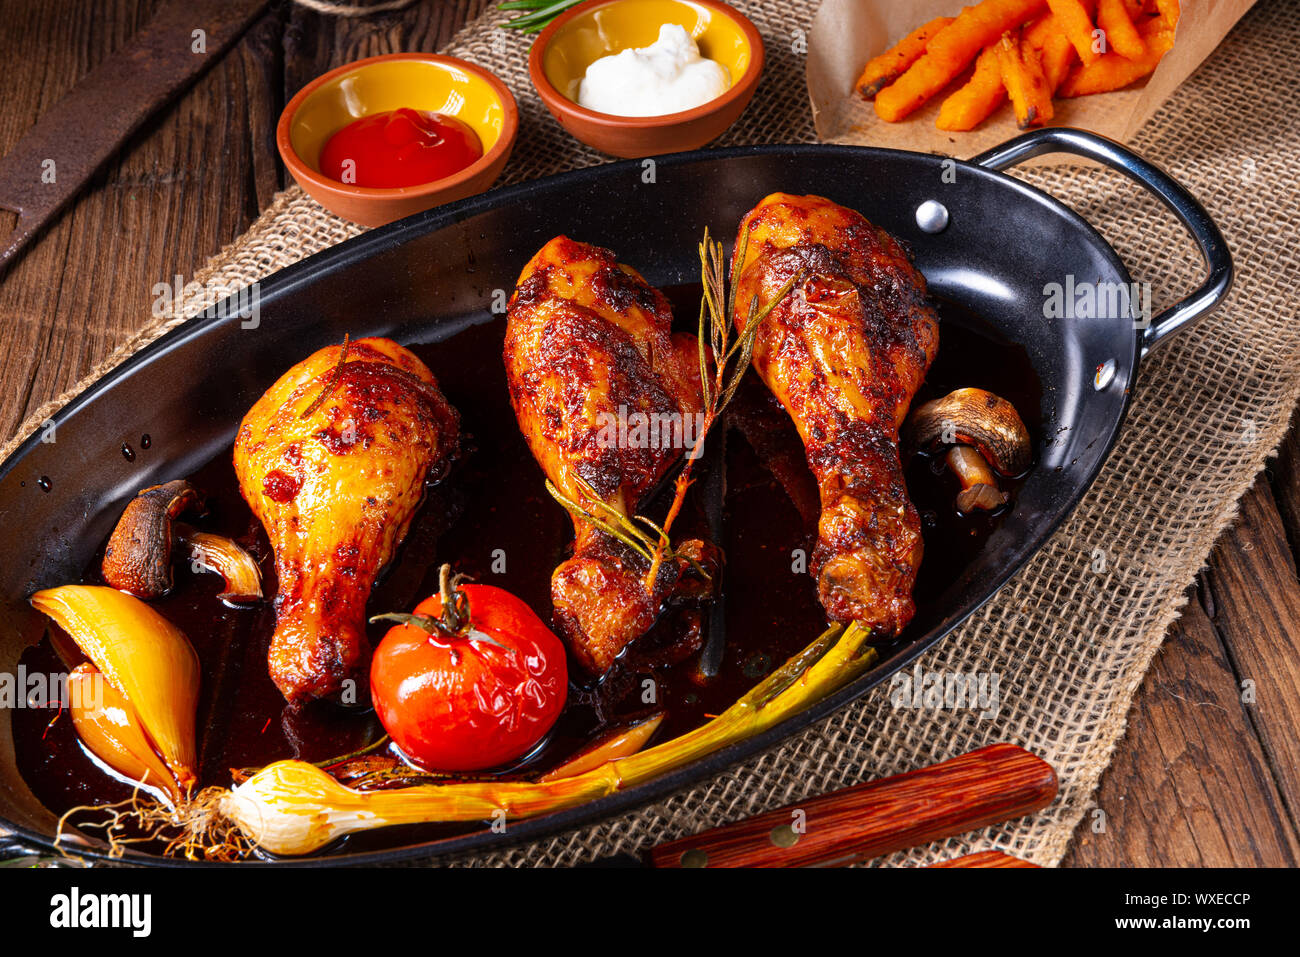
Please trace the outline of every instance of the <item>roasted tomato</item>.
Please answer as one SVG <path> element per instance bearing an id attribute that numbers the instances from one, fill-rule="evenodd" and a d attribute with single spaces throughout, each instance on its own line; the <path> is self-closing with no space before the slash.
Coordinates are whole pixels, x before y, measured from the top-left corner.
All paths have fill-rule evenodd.
<path id="1" fill-rule="evenodd" d="M 379 718 L 394 742 L 410 760 L 428 769 L 442 771 L 473 771 L 499 766 L 527 753 L 547 734 L 561 712 L 567 696 L 567 667 L 563 644 L 525 603 L 502 588 L 451 581 L 449 568 L 443 567 L 441 593 L 421 602 L 413 614 L 378 616 L 402 622 L 388 632 L 374 653 L 371 669 L 372 698 Z"/>

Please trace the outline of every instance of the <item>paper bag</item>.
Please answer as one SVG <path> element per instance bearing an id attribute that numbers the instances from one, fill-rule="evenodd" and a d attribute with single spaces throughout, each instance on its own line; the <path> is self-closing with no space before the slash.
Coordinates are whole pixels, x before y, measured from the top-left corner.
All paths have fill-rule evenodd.
<path id="1" fill-rule="evenodd" d="M 817 12 L 808 39 L 807 83 L 818 137 L 824 142 L 868 145 L 944 154 L 966 159 L 1013 137 L 1019 132 L 1011 106 L 1005 103 L 977 128 L 967 132 L 940 131 L 934 122 L 944 97 L 961 83 L 960 78 L 900 123 L 888 123 L 878 118 L 871 103 L 859 97 L 853 85 L 868 60 L 881 53 L 917 27 L 938 16 L 955 16 L 962 8 L 961 0 L 826 0 Z M 1254 0 L 1183 0 L 1174 45 L 1151 76 L 1124 90 L 1054 101 L 1055 116 L 1050 125 L 1080 127 L 1126 143 L 1172 93 L 1217 46 L 1240 17 L 1249 9 Z M 1041 158 L 1039 162 L 1078 162 L 1077 158 L 1056 154 Z"/>

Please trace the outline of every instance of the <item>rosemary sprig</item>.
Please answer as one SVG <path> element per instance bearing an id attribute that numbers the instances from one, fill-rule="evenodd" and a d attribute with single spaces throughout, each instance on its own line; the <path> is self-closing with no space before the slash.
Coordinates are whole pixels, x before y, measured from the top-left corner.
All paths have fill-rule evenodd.
<path id="1" fill-rule="evenodd" d="M 747 234 L 742 231 L 728 277 L 723 243 L 712 241 L 707 227 L 699 249 L 703 290 L 698 323 L 699 364 L 703 412 L 702 426 L 674 484 L 674 497 L 661 526 L 640 515 L 627 516 L 603 501 L 585 482 L 579 486 L 590 507 L 566 496 L 547 480 L 547 491 L 576 518 L 586 521 L 632 548 L 649 564 L 644 583 L 647 593 L 653 594 L 662 562 L 677 558 L 671 546 L 670 530 L 682 507 L 692 481 L 691 473 L 709 432 L 735 394 L 749 366 L 757 333 L 762 323 L 803 276 L 802 270 L 793 275 L 766 304 L 760 307 L 757 294 L 752 297 L 740 332 L 733 339 L 731 317 L 736 314 L 737 288 L 747 249 Z M 710 578 L 696 561 L 688 559 L 698 572 Z"/>
<path id="2" fill-rule="evenodd" d="M 520 30 L 526 33 L 539 32 L 560 14 L 584 0 L 508 0 L 498 4 L 498 9 L 504 11 L 522 11 L 522 13 L 500 24 L 501 27 Z"/>
<path id="3" fill-rule="evenodd" d="M 576 518 L 599 529 L 629 547 L 648 563 L 653 561 L 655 544 L 666 534 L 663 528 L 644 516 L 637 514 L 629 517 L 602 500 L 591 486 L 579 477 L 575 479 L 586 505 L 581 504 L 563 493 L 548 479 L 545 483 L 548 493 Z M 712 576 L 691 556 L 683 555 L 693 568 L 706 579 Z M 669 548 L 665 556 L 674 560 L 678 555 Z"/>
<path id="4" fill-rule="evenodd" d="M 802 271 L 794 273 L 766 305 L 760 307 L 757 295 L 752 296 L 740 331 L 733 340 L 731 317 L 735 315 L 737 290 L 748 244 L 748 231 L 741 231 L 728 279 L 723 243 L 712 241 L 707 226 L 700 248 L 702 293 L 698 337 L 704 420 L 695 443 L 675 481 L 674 497 L 651 558 L 646 580 L 648 590 L 653 587 L 660 566 L 670 547 L 669 530 L 681 508 L 692 480 L 691 473 L 709 432 L 736 393 L 750 364 L 756 336 L 764 320 L 791 291 L 802 276 Z M 711 349 L 713 371 L 712 382 L 709 375 L 710 354 Z"/>
<path id="5" fill-rule="evenodd" d="M 346 332 L 337 362 L 331 373 L 330 378 L 318 396 L 301 414 L 300 418 L 304 419 L 308 418 L 317 411 L 330 395 L 337 387 L 341 378 L 343 367 L 347 361 L 350 344 L 349 334 Z"/>

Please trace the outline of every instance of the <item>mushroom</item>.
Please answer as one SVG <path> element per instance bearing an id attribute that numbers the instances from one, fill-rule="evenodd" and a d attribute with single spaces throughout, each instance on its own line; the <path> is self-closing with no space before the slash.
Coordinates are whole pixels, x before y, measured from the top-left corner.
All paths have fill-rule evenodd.
<path id="1" fill-rule="evenodd" d="M 1013 478 L 1025 472 L 1032 462 L 1031 439 L 1013 404 L 994 394 L 978 388 L 963 388 L 923 404 L 910 414 L 906 427 L 908 444 L 913 448 L 935 450 L 948 445 L 946 462 L 961 482 L 962 490 L 956 498 L 957 509 L 965 514 L 978 509 L 993 510 L 1007 503 L 1009 497 L 999 489 L 998 476 Z"/>
<path id="2" fill-rule="evenodd" d="M 108 542 L 102 565 L 103 578 L 111 586 L 140 598 L 150 599 L 159 597 L 171 590 L 173 582 L 172 569 L 173 519 L 201 502 L 198 492 L 185 480 L 177 480 L 144 489 L 127 505 Z"/>
<path id="3" fill-rule="evenodd" d="M 114 588 L 143 599 L 159 598 L 170 591 L 173 585 L 172 562 L 178 552 L 184 552 L 196 569 L 205 568 L 221 573 L 227 590 L 220 596 L 223 601 L 236 603 L 261 599 L 260 573 L 254 559 L 233 540 L 197 531 L 174 521 L 177 517 L 201 503 L 199 491 L 183 479 L 143 489 L 126 507 L 108 542 L 101 567 L 104 580 Z"/>
<path id="4" fill-rule="evenodd" d="M 1005 505 L 1009 499 L 1008 495 L 999 489 L 996 476 L 984 458 L 976 449 L 966 445 L 954 445 L 949 449 L 946 460 L 949 467 L 959 478 L 963 489 L 954 500 L 958 511 L 965 514 L 978 510 L 992 511 Z"/>
<path id="5" fill-rule="evenodd" d="M 175 527 L 176 544 L 185 551 L 194 571 L 205 569 L 221 574 L 226 588 L 217 598 L 228 604 L 244 604 L 262 599 L 260 571 L 256 562 L 248 552 L 230 538 L 198 530 L 178 522 Z"/>

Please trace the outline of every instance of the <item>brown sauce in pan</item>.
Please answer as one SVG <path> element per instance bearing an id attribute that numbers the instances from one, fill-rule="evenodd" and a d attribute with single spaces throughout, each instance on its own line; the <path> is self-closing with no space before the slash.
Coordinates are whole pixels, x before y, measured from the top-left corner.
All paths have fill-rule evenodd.
<path id="1" fill-rule="evenodd" d="M 796 569 L 797 549 L 810 553 L 815 534 L 816 492 L 794 427 L 752 372 L 728 412 L 724 530 L 727 641 L 719 674 L 706 684 L 698 679 L 698 654 L 672 664 L 645 665 L 644 656 L 673 645 L 682 615 L 671 613 L 599 684 L 587 681 L 575 664 L 569 703 L 549 738 L 508 772 L 543 770 L 572 755 L 609 727 L 663 708 L 668 712 L 657 741 L 687 731 L 719 713 L 826 626 L 811 576 Z M 445 479 L 431 489 L 402 549 L 372 593 L 371 611 L 408 610 L 437 588 L 437 566 L 445 561 L 481 582 L 510 589 L 548 621 L 550 571 L 567 555 L 572 533 L 568 517 L 543 489 L 542 477 L 514 423 L 501 360 L 504 320 L 467 328 L 437 345 L 414 346 L 462 417 L 467 449 Z M 266 648 L 274 621 L 269 603 L 234 609 L 219 602 L 220 578 L 177 568 L 175 590 L 154 606 L 188 634 L 201 659 L 203 678 L 198 715 L 201 784 L 229 786 L 231 768 L 255 768 L 290 755 L 315 762 L 353 751 L 383 733 L 371 711 L 320 703 L 288 710 L 266 671 Z M 999 338 L 988 325 L 960 309 L 941 303 L 941 349 L 919 401 L 961 386 L 982 386 L 1011 400 L 1039 440 L 1041 392 L 1024 349 Z M 13 725 L 18 764 L 35 795 L 56 814 L 80 805 L 115 802 L 131 797 L 131 787 L 107 775 L 81 748 L 68 716 L 51 709 L 15 708 Z M 907 466 L 908 487 L 923 518 L 926 552 L 916 591 L 919 608 L 941 592 L 973 558 L 1000 517 L 959 518 L 952 505 L 957 483 L 936 460 L 917 455 Z M 261 560 L 266 595 L 274 594 L 275 582 L 268 541 L 239 495 L 229 456 L 225 453 L 188 478 L 206 493 L 208 512 L 196 525 L 240 540 Z M 397 828 L 347 838 L 348 850 L 376 849 L 477 830 L 472 824 Z M 76 661 L 61 661 L 49 636 L 21 657 L 29 673 L 66 671 Z M 698 285 L 665 290 L 687 329 L 698 312 Z M 707 534 L 707 518 L 695 500 L 678 520 L 677 536 Z M 658 518 L 670 491 L 643 509 Z M 58 644 L 66 660 L 77 653 L 65 636 Z M 84 579 L 99 582 L 98 557 Z M 372 625 L 371 640 L 381 639 L 384 627 Z M 644 700 L 653 680 L 654 703 Z"/>

